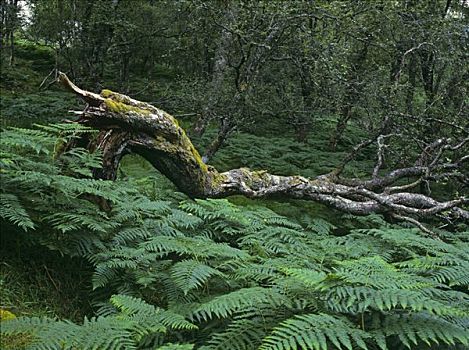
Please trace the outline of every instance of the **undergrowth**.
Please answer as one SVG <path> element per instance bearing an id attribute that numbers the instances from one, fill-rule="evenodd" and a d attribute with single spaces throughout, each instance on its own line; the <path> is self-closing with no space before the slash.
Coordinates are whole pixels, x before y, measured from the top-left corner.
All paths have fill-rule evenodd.
<path id="1" fill-rule="evenodd" d="M 135 179 L 129 170 L 116 182 L 94 180 L 89 169 L 100 167 L 100 156 L 81 149 L 68 150 L 58 158 L 60 146 L 79 133 L 93 133 L 90 129 L 73 125 L 57 124 L 29 129 L 13 128 L 3 131 L 0 139 L 2 156 L 0 172 L 2 184 L 0 217 L 11 229 L 4 237 L 10 245 L 20 238 L 22 258 L 30 251 L 22 248 L 26 244 L 39 251 L 49 249 L 64 255 L 70 260 L 63 269 L 74 260 L 91 270 L 87 282 L 75 275 L 77 286 L 90 286 L 84 299 L 92 303 L 93 313 L 83 308 L 85 316 L 78 322 L 79 312 L 57 320 L 52 314 L 30 315 L 17 309 L 17 318 L 1 321 L 2 347 L 17 349 L 366 349 L 462 349 L 468 346 L 468 315 L 469 257 L 467 227 L 458 232 L 439 231 L 441 241 L 426 237 L 416 229 L 388 223 L 377 215 L 361 218 L 345 215 L 337 223 L 312 215 L 283 216 L 257 202 L 240 202 L 225 200 L 190 200 L 164 186 L 162 191 L 155 184 L 156 175 Z M 98 205 L 104 199 L 109 205 L 107 211 L 99 210 Z M 2 289 L 15 282 L 7 274 Z M 32 261 L 42 261 L 31 254 Z"/>

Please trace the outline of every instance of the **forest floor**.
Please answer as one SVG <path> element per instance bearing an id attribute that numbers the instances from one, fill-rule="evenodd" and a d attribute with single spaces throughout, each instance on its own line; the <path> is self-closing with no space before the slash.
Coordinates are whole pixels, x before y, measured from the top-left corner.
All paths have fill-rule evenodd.
<path id="1" fill-rule="evenodd" d="M 44 248 L 32 247 L 25 249 L 19 237 L 15 243 L 2 239 L 0 249 L 0 309 L 12 310 L 15 314 L 29 316 L 52 316 L 63 317 L 73 320 L 82 320 L 84 315 L 91 314 L 92 307 L 89 302 L 91 268 L 84 260 L 65 257 Z M 347 147 L 357 143 L 361 135 L 353 126 L 338 151 L 332 152 L 327 148 L 328 138 L 334 125 L 334 116 L 319 119 L 306 142 L 296 142 L 292 131 L 277 134 L 269 130 L 254 129 L 252 134 L 242 130 L 232 136 L 212 161 L 212 165 L 223 171 L 237 167 L 249 167 L 255 169 L 264 169 L 277 174 L 298 174 L 309 177 L 317 176 L 333 169 L 345 155 Z M 18 42 L 16 62 L 13 67 L 7 66 L 7 60 L 2 60 L 0 80 L 0 124 L 2 128 L 13 127 L 29 127 L 35 124 L 45 124 L 59 122 L 69 118 L 67 110 L 83 108 L 77 99 L 54 84 L 45 89 L 49 81 L 39 87 L 54 65 L 54 56 L 50 49 L 24 42 Z M 306 216 L 322 217 L 332 222 L 339 219 L 322 205 L 304 201 L 285 201 L 253 200 L 234 195 L 229 200 L 238 205 L 263 206 L 297 221 Z M 176 192 L 176 188 L 141 158 L 130 154 L 121 164 L 120 179 L 132 178 L 146 182 L 150 178 L 159 197 L 171 196 L 180 199 L 185 199 L 184 195 Z M 371 169 L 373 162 L 373 153 L 365 153 L 351 163 L 347 171 L 355 176 L 367 175 L 360 169 Z M 202 151 L 217 132 L 213 125 L 201 138 L 192 141 Z M 140 86 L 146 82 L 136 77 L 134 86 Z M 192 120 L 182 120 L 182 125 L 190 126 Z M 151 100 L 151 91 L 146 91 L 147 97 Z M 3 226 L 2 233 L 10 228 Z"/>

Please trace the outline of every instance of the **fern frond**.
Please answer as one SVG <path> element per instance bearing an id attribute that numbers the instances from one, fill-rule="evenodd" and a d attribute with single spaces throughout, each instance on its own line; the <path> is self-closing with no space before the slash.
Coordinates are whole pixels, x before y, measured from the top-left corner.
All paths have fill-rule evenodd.
<path id="1" fill-rule="evenodd" d="M 467 315 L 461 310 L 451 305 L 430 298 L 420 291 L 397 289 L 383 289 L 377 290 L 366 287 L 336 287 L 326 293 L 326 304 L 330 310 L 337 312 L 350 313 L 361 313 L 372 309 L 385 312 L 395 309 L 418 312 L 425 310 L 432 314 L 439 315 L 443 315 L 462 316 Z"/>
<path id="2" fill-rule="evenodd" d="M 52 350 L 65 349 L 69 350 L 77 348 L 90 349 L 115 350 L 122 349 L 136 349 L 136 345 L 130 330 L 132 325 L 129 321 L 113 318 L 100 318 L 85 319 L 83 325 L 79 326 L 69 321 L 57 321 L 49 319 L 29 318 L 19 318 L 6 322 L 2 322 L 1 332 L 5 335 L 10 335 L 20 333 L 32 334 L 33 340 L 27 349 L 42 350 Z"/>
<path id="3" fill-rule="evenodd" d="M 68 212 L 56 213 L 43 218 L 47 221 L 52 224 L 52 226 L 63 233 L 70 231 L 73 231 L 85 228 L 98 233 L 105 233 L 118 226 L 118 223 L 112 221 L 103 213 L 98 212 L 96 216 L 85 210 L 79 210 L 83 212 L 74 213 Z"/>
<path id="4" fill-rule="evenodd" d="M 325 314 L 309 314 L 305 315 L 298 315 L 283 322 L 273 330 L 271 335 L 267 336 L 264 340 L 260 350 L 277 350 L 304 349 L 325 350 L 329 349 L 328 342 L 332 343 L 336 348 L 341 349 L 346 348 L 352 350 L 353 344 L 362 349 L 368 349 L 366 341 L 370 336 L 365 332 L 354 327 L 351 323 L 344 319 Z"/>
<path id="5" fill-rule="evenodd" d="M 159 324 L 174 329 L 197 329 L 197 326 L 186 320 L 183 316 L 170 311 L 163 310 L 145 302 L 142 299 L 125 295 L 113 295 L 110 300 L 111 304 L 126 315 L 129 316 L 133 316 L 132 321 L 141 318 L 146 322 L 138 322 L 142 324 L 148 323 L 150 320 L 154 323 Z"/>
<path id="6" fill-rule="evenodd" d="M 193 313 L 192 317 L 201 320 L 208 320 L 216 317 L 221 318 L 225 318 L 236 312 L 240 312 L 244 309 L 248 309 L 252 307 L 257 308 L 274 308 L 283 305 L 289 304 L 288 299 L 283 295 L 277 292 L 272 289 L 259 287 L 253 287 L 251 288 L 244 288 L 233 292 L 218 296 L 205 303 L 200 305 Z"/>
<path id="7" fill-rule="evenodd" d="M 224 243 L 216 243 L 211 240 L 204 237 L 178 237 L 158 236 L 142 244 L 142 247 L 149 252 L 156 252 L 164 254 L 175 253 L 191 256 L 197 258 L 219 257 L 230 258 L 247 258 L 248 254 L 241 250 L 231 247 Z"/>
<path id="8" fill-rule="evenodd" d="M 25 209 L 24 209 L 16 195 L 9 193 L 0 193 L 0 217 L 10 222 L 26 231 L 29 229 L 34 229 L 35 226 Z"/>
<path id="9" fill-rule="evenodd" d="M 38 154 L 42 153 L 46 155 L 50 154 L 52 148 L 56 141 L 52 138 L 50 134 L 44 131 L 33 129 L 15 128 L 13 127 L 1 132 L 0 143 L 2 149 L 7 148 L 12 148 L 29 149 L 34 151 Z"/>
<path id="10" fill-rule="evenodd" d="M 462 286 L 469 287 L 469 262 L 465 262 L 460 265 L 454 266 L 449 266 L 440 268 L 436 273 L 432 274 L 432 278 L 439 282 L 443 283 L 447 283 L 450 287 L 457 286 Z"/>
<path id="11" fill-rule="evenodd" d="M 199 261 L 193 260 L 184 260 L 173 265 L 171 269 L 171 275 L 176 285 L 187 295 L 188 292 L 194 289 L 199 288 L 207 282 L 210 277 L 217 276 L 223 276 L 223 273 Z"/>
<path id="12" fill-rule="evenodd" d="M 412 344 L 417 345 L 421 342 L 425 343 L 431 347 L 431 343 L 438 344 L 442 342 L 448 345 L 453 346 L 457 343 L 467 346 L 469 343 L 469 330 L 456 325 L 443 319 L 423 313 L 417 314 L 388 315 L 378 330 L 373 331 L 372 334 L 380 334 L 385 337 L 396 336 L 400 342 L 411 349 Z"/>
<path id="13" fill-rule="evenodd" d="M 222 350 L 226 349 L 239 350 L 246 350 L 256 348 L 259 346 L 267 331 L 263 327 L 259 327 L 259 322 L 262 320 L 240 319 L 239 320 L 235 320 L 222 332 L 214 334 L 208 342 L 209 345 L 204 348 L 207 350 Z"/>
<path id="14" fill-rule="evenodd" d="M 306 229 L 314 232 L 320 235 L 326 235 L 330 234 L 330 232 L 336 228 L 336 226 L 327 221 L 323 219 L 318 218 L 315 218 L 307 225 Z"/>
<path id="15" fill-rule="evenodd" d="M 191 350 L 195 347 L 194 346 L 193 344 L 179 344 L 169 343 L 155 349 L 158 350 Z"/>
<path id="16" fill-rule="evenodd" d="M 320 282 L 321 282 L 326 278 L 326 274 L 324 272 L 320 272 L 309 269 L 305 269 L 293 268 L 284 267 L 279 269 L 288 276 L 290 276 L 300 281 L 305 285 L 310 288 L 314 288 L 318 286 Z"/>
<path id="17" fill-rule="evenodd" d="M 429 281 L 423 281 L 416 276 L 410 275 L 398 270 L 394 265 L 388 263 L 381 256 L 367 257 L 357 259 L 338 262 L 338 267 L 335 273 L 328 276 L 328 280 L 338 278 L 350 284 L 363 285 L 371 286 L 379 288 L 415 289 L 427 285 Z"/>

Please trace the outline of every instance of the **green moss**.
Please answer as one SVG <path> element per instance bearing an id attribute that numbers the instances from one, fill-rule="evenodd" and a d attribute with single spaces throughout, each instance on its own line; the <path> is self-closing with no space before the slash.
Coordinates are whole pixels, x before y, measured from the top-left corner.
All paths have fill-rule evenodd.
<path id="1" fill-rule="evenodd" d="M 107 89 L 105 89 L 101 91 L 101 96 L 105 98 L 109 98 L 117 102 L 118 102 L 129 105 L 131 100 L 128 96 L 118 93 L 112 91 Z"/>
<path id="2" fill-rule="evenodd" d="M 184 129 L 181 128 L 178 120 L 172 116 L 168 114 L 165 114 L 173 123 L 174 124 L 179 128 L 180 128 L 181 131 L 182 129 L 182 134 L 187 137 L 186 133 L 185 133 Z"/>
<path id="3" fill-rule="evenodd" d="M 217 172 L 212 172 L 213 176 L 212 175 L 212 180 L 211 182 L 213 187 L 217 187 L 219 186 L 227 180 L 227 176 L 219 173 Z"/>
<path id="4" fill-rule="evenodd" d="M 264 181 L 268 179 L 268 175 L 267 177 L 264 175 L 268 174 L 266 170 L 260 170 L 258 171 L 252 171 L 251 174 L 250 174 L 254 182 L 255 181 Z"/>
<path id="5" fill-rule="evenodd" d="M 150 111 L 140 108 L 128 105 L 122 102 L 116 101 L 114 99 L 110 98 L 106 98 L 104 102 L 108 110 L 109 110 L 115 113 L 119 113 L 124 114 L 130 112 L 139 113 L 137 114 L 146 115 L 150 115 L 151 113 Z"/>
<path id="6" fill-rule="evenodd" d="M 302 184 L 304 181 L 301 177 L 297 176 L 292 176 L 289 182 L 289 184 L 293 186 Z"/>
<path id="7" fill-rule="evenodd" d="M 166 120 L 170 121 L 175 127 L 178 134 L 178 142 L 170 142 L 165 138 L 161 136 L 155 136 L 154 139 L 155 146 L 171 154 L 175 154 L 184 150 L 188 152 L 189 161 L 194 159 L 198 167 L 205 173 L 209 172 L 207 166 L 203 161 L 201 156 L 192 143 L 184 131 L 180 126 L 178 120 L 169 114 L 162 111 Z M 105 98 L 104 102 L 108 110 L 115 113 L 125 114 L 130 112 L 134 112 L 143 115 L 147 115 L 152 114 L 150 110 L 146 109 L 142 102 L 142 107 L 132 105 L 130 105 L 131 101 L 129 97 L 121 94 L 106 89 L 101 91 L 101 96 Z"/>
<path id="8" fill-rule="evenodd" d="M 203 162 L 202 158 L 189 139 L 185 135 L 180 138 L 180 143 L 174 143 L 170 142 L 162 136 L 154 136 L 154 143 L 158 148 L 163 150 L 166 152 L 173 154 L 180 153 L 182 150 L 190 152 L 190 160 L 194 160 L 203 172 L 207 173 L 208 169 L 207 165 Z"/>
<path id="9" fill-rule="evenodd" d="M 115 94 L 113 91 L 106 89 L 104 89 L 102 90 L 100 95 L 105 98 L 109 98 Z"/>
<path id="10" fill-rule="evenodd" d="M 188 150 L 196 161 L 197 163 L 204 172 L 208 172 L 208 169 L 206 164 L 204 163 L 200 154 L 194 146 L 187 135 L 183 129 L 179 127 L 179 123 L 178 122 L 174 117 L 170 116 L 174 122 L 177 128 L 178 127 L 179 128 L 181 136 L 181 141 L 183 145 L 184 148 Z"/>
<path id="11" fill-rule="evenodd" d="M 0 309 L 0 322 L 13 319 L 16 318 L 16 315 L 11 312 L 7 310 Z"/>
<path id="12" fill-rule="evenodd" d="M 249 187 L 256 187 L 262 184 L 269 185 L 270 181 L 270 177 L 267 171 L 264 170 L 252 171 L 248 168 L 242 167 L 244 168 L 239 168 L 239 172 L 240 170 L 243 175 L 245 184 L 246 183 Z"/>
<path id="13" fill-rule="evenodd" d="M 129 97 L 125 95 L 117 93 L 107 89 L 103 89 L 100 95 L 105 98 L 106 98 L 105 103 L 110 111 L 118 113 L 126 113 L 131 111 L 145 115 L 151 114 L 151 110 L 154 106 L 150 106 L 144 102 L 134 101 Z M 166 119 L 170 121 L 178 128 L 180 128 L 182 135 L 187 137 L 184 131 L 180 126 L 178 120 L 169 114 L 163 111 L 161 111 Z"/>
<path id="14" fill-rule="evenodd" d="M 208 172 L 208 168 L 206 164 L 203 162 L 202 158 L 199 153 L 195 148 L 191 142 L 189 146 L 189 151 L 190 151 L 193 157 L 196 161 L 198 165 L 199 165 L 203 172 Z"/>

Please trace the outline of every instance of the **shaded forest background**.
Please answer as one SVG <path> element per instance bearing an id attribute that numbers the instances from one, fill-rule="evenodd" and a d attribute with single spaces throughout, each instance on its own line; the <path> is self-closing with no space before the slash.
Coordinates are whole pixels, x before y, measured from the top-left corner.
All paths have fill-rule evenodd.
<path id="1" fill-rule="evenodd" d="M 90 169 L 100 167 L 100 154 L 77 148 L 58 157 L 60 147 L 81 133 L 94 133 L 91 129 L 63 122 L 74 118 L 68 111 L 85 106 L 54 83 L 58 71 L 64 71 L 78 86 L 97 92 L 107 88 L 150 103 L 175 115 L 207 163 L 225 171 L 242 166 L 283 175 L 318 176 L 332 171 L 348 159 L 344 173 L 357 178 L 368 177 L 379 161 L 381 172 L 408 165 L 440 138 L 463 145 L 445 156 L 449 162 L 459 159 L 460 169 L 435 177 L 422 178 L 413 191 L 446 200 L 467 195 L 468 85 L 469 6 L 465 0 L 287 1 L 1 0 L 1 96 L 2 154 L 0 307 L 2 318 L 18 317 L 1 322 L 3 348 L 60 349 L 222 349 L 463 349 L 468 343 L 468 224 L 446 213 L 423 222 L 423 227 L 377 215 L 358 217 L 304 201 L 254 200 L 235 195 L 225 200 L 190 200 L 141 158 L 131 154 L 123 159 L 116 182 L 94 180 Z M 96 195 L 112 203 L 112 211 L 104 212 L 88 198 Z M 360 148 L 367 139 L 379 139 L 384 144 Z"/>

